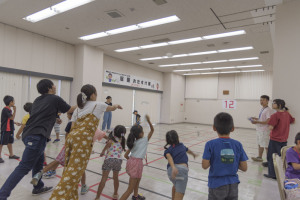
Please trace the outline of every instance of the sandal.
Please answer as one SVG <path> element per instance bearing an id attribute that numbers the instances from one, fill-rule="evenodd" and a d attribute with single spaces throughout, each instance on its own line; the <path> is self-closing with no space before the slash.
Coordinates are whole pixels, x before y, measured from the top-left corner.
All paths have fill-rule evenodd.
<path id="1" fill-rule="evenodd" d="M 112 200 L 118 200 L 119 196 L 120 195 L 113 195 L 112 198 Z"/>

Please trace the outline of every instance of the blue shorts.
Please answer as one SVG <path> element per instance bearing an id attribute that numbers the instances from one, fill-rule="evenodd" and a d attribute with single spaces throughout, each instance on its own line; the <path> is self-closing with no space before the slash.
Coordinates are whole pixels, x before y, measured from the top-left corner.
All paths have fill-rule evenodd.
<path id="1" fill-rule="evenodd" d="M 175 188 L 176 192 L 184 194 L 185 192 L 188 180 L 188 172 L 189 170 L 187 166 L 181 165 L 176 165 L 175 163 L 175 167 L 178 169 L 178 173 L 174 180 L 173 178 L 172 180 L 172 169 L 170 166 L 167 171 L 168 172 L 168 176 L 170 180 L 173 184 Z"/>

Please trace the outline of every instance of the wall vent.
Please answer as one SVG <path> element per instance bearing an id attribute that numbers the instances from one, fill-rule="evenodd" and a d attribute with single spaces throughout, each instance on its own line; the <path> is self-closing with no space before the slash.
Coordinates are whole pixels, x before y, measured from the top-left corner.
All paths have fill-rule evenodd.
<path id="1" fill-rule="evenodd" d="M 167 1 L 165 0 L 153 0 L 154 3 L 158 5 L 162 5 L 167 3 Z"/>
<path id="2" fill-rule="evenodd" d="M 107 11 L 106 14 L 110 16 L 112 18 L 119 18 L 124 16 L 122 13 L 117 10 L 110 10 L 112 11 Z"/>
<path id="3" fill-rule="evenodd" d="M 168 38 L 161 38 L 163 39 L 152 40 L 153 43 L 159 43 L 172 41 Z"/>
<path id="4" fill-rule="evenodd" d="M 268 54 L 270 52 L 268 51 L 260 51 L 260 54 Z"/>

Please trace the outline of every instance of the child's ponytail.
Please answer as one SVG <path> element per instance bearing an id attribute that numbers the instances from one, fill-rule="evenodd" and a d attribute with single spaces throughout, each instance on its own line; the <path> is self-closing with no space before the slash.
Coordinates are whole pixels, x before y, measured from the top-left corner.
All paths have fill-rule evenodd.
<path id="1" fill-rule="evenodd" d="M 124 151 L 125 151 L 126 147 L 125 149 L 126 138 L 125 140 L 126 129 L 125 127 L 121 125 L 118 125 L 114 128 L 113 133 L 112 131 L 109 135 L 109 139 L 114 140 L 112 141 L 117 142 L 115 138 L 116 137 L 121 138 L 121 145 Z"/>
<path id="2" fill-rule="evenodd" d="M 143 128 L 139 125 L 135 125 L 131 128 L 130 133 L 127 139 L 127 145 L 130 150 L 133 148 L 135 140 L 139 139 L 140 132 L 141 133 L 143 132 Z"/>
<path id="3" fill-rule="evenodd" d="M 89 84 L 87 84 L 83 86 L 82 85 L 81 92 L 82 93 L 78 94 L 77 99 L 77 104 L 80 109 L 82 109 L 86 103 L 86 102 L 90 100 L 91 95 L 96 94 L 96 90 L 94 86 Z"/>
<path id="4" fill-rule="evenodd" d="M 168 131 L 166 134 L 166 140 L 167 144 L 163 147 L 166 149 L 168 149 L 167 146 L 170 145 L 177 145 L 179 142 L 179 138 L 177 132 L 174 130 L 170 130 L 172 131 Z"/>

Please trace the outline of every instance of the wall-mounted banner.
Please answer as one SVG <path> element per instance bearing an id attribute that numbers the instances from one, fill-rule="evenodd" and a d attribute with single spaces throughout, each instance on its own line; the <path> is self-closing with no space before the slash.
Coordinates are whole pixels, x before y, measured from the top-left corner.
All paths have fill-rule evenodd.
<path id="1" fill-rule="evenodd" d="M 160 87 L 160 82 L 153 80 L 152 80 L 145 78 L 134 76 L 126 74 L 119 73 L 106 70 L 104 74 L 104 82 L 109 83 L 122 85 L 134 87 L 144 88 L 154 90 L 161 90 Z"/>
<path id="2" fill-rule="evenodd" d="M 222 103 L 223 109 L 236 109 L 237 105 L 237 104 L 236 100 L 223 100 Z"/>

